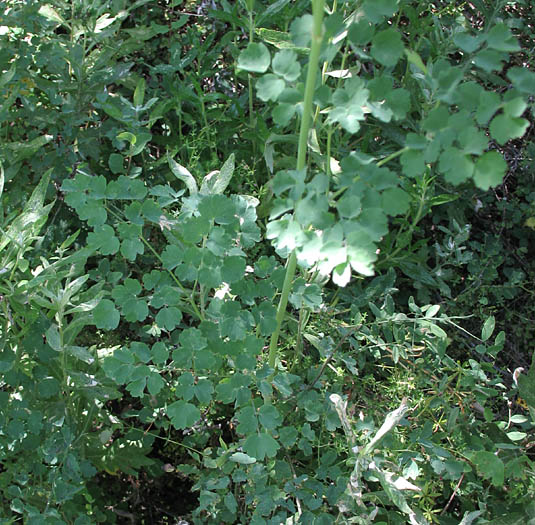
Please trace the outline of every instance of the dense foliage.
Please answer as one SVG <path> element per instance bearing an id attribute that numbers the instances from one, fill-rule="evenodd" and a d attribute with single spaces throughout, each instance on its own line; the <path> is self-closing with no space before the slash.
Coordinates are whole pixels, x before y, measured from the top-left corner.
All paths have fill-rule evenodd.
<path id="1" fill-rule="evenodd" d="M 535 523 L 535 355 L 533 351 L 535 210 L 533 133 L 535 8 L 527 1 L 304 0 L 195 2 L 176 0 L 0 0 L 0 371 L 0 523 L 62 524 L 123 523 L 389 523 L 494 524 Z"/>

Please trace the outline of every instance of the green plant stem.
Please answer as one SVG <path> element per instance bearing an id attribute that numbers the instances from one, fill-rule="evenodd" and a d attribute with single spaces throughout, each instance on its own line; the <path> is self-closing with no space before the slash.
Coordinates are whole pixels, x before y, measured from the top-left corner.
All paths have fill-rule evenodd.
<path id="1" fill-rule="evenodd" d="M 248 77 L 248 92 L 249 114 L 249 124 L 252 131 L 255 126 L 254 110 L 253 103 L 253 83 L 252 76 L 249 72 Z M 251 4 L 248 5 L 249 25 L 249 43 L 254 43 L 254 27 L 255 23 Z M 253 138 L 252 142 L 253 150 L 253 158 L 256 158 L 256 143 Z"/>
<path id="2" fill-rule="evenodd" d="M 319 66 L 319 59 L 322 40 L 322 24 L 325 0 L 312 0 L 313 20 L 313 28 L 307 75 L 306 79 L 302 118 L 299 137 L 297 163 L 296 170 L 304 169 L 306 164 L 307 144 L 308 136 L 312 114 L 313 95 L 315 90 L 316 78 Z"/>
<path id="3" fill-rule="evenodd" d="M 376 165 L 378 168 L 403 154 L 404 152 L 409 151 L 410 148 L 406 147 L 403 148 L 389 155 L 380 161 L 377 162 Z"/>
<path id="4" fill-rule="evenodd" d="M 268 365 L 272 368 L 274 368 L 276 359 L 278 340 L 282 324 L 286 311 L 289 294 L 291 290 L 293 278 L 295 274 L 297 259 L 295 249 L 289 257 L 286 268 L 286 272 L 280 299 L 276 316 L 276 327 L 271 337 L 268 358 Z"/>
<path id="5" fill-rule="evenodd" d="M 296 170 L 303 170 L 306 164 L 307 142 L 312 113 L 313 98 L 319 64 L 319 58 L 322 39 L 322 23 L 325 0 L 312 0 L 313 22 L 312 38 L 306 82 L 302 117 L 299 138 Z M 285 278 L 276 316 L 276 327 L 270 340 L 268 359 L 268 364 L 271 368 L 275 366 L 278 342 L 282 324 L 286 311 L 288 299 L 297 265 L 297 255 L 294 249 L 287 262 Z"/>
<path id="6" fill-rule="evenodd" d="M 296 338 L 296 350 L 293 361 L 289 367 L 289 371 L 292 372 L 299 363 L 303 352 L 303 333 L 306 326 L 308 322 L 310 315 L 310 310 L 301 307 L 300 312 L 299 310 L 298 326 Z"/>

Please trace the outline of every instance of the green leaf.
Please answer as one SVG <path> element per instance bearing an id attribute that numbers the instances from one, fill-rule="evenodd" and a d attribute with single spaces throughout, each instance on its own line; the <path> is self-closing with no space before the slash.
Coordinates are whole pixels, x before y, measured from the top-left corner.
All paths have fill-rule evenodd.
<path id="1" fill-rule="evenodd" d="M 528 433 L 522 432 L 517 431 L 507 432 L 507 436 L 510 440 L 515 441 L 520 441 L 526 438 L 527 434 Z"/>
<path id="2" fill-rule="evenodd" d="M 279 126 L 284 127 L 289 124 L 289 123 L 295 114 L 296 108 L 295 104 L 283 103 L 279 103 L 272 111 L 272 116 L 274 123 Z"/>
<path id="3" fill-rule="evenodd" d="M 277 326 L 276 319 L 276 309 L 272 303 L 268 301 L 264 301 L 253 310 L 253 314 L 254 314 L 260 329 L 261 335 L 267 336 L 272 334 Z"/>
<path id="4" fill-rule="evenodd" d="M 16 62 L 13 62 L 11 66 L 7 71 L 0 75 L 0 88 L 2 88 L 12 80 L 16 72 L 17 67 L 16 66 Z"/>
<path id="5" fill-rule="evenodd" d="M 211 380 L 204 378 L 200 378 L 194 386 L 194 392 L 195 396 L 201 404 L 207 405 L 211 402 L 214 389 Z"/>
<path id="6" fill-rule="evenodd" d="M 183 262 L 183 249 L 178 246 L 174 245 L 168 245 L 165 249 L 161 256 L 162 258 L 163 267 L 166 269 L 173 270 L 177 266 Z"/>
<path id="7" fill-rule="evenodd" d="M 483 326 L 482 330 L 481 339 L 482 341 L 486 341 L 491 337 L 495 327 L 495 320 L 494 316 L 489 316 L 486 320 Z"/>
<path id="8" fill-rule="evenodd" d="M 436 97 L 441 100 L 449 104 L 453 103 L 453 101 L 456 95 L 456 91 L 457 87 L 463 78 L 463 69 L 456 67 L 448 67 L 441 71 L 438 76 L 438 88 L 436 92 Z"/>
<path id="9" fill-rule="evenodd" d="M 138 107 L 142 106 L 143 104 L 145 94 L 146 82 L 145 80 L 142 76 L 138 81 L 135 89 L 133 97 L 133 101 L 135 106 Z"/>
<path id="10" fill-rule="evenodd" d="M 112 355 L 105 358 L 102 364 L 105 374 L 119 384 L 124 384 L 129 380 L 134 369 L 133 364 L 135 360 L 134 355 L 126 348 L 119 348 L 114 351 Z"/>
<path id="11" fill-rule="evenodd" d="M 102 299 L 93 311 L 93 319 L 97 328 L 107 330 L 113 330 L 117 328 L 120 319 L 120 315 L 113 302 L 107 299 Z"/>
<path id="12" fill-rule="evenodd" d="M 243 70 L 255 73 L 264 73 L 268 69 L 271 60 L 269 51 L 263 43 L 250 42 L 245 50 L 242 50 L 238 58 L 237 67 Z"/>
<path id="13" fill-rule="evenodd" d="M 167 410 L 167 414 L 170 419 L 173 426 L 179 430 L 192 427 L 200 418 L 201 416 L 199 409 L 192 404 L 181 400 L 175 402 L 168 406 Z"/>
<path id="14" fill-rule="evenodd" d="M 275 74 L 281 77 L 288 82 L 293 82 L 298 79 L 302 68 L 297 60 L 297 55 L 294 51 L 287 49 L 278 52 L 274 57 L 272 63 L 272 67 Z"/>
<path id="15" fill-rule="evenodd" d="M 135 200 L 142 200 L 147 194 L 147 188 L 142 180 L 138 179 L 133 179 L 121 174 L 117 180 L 109 182 L 106 189 L 106 197 L 112 199 Z"/>
<path id="16" fill-rule="evenodd" d="M 359 450 L 359 457 L 366 457 L 372 452 L 389 432 L 401 421 L 408 409 L 405 397 L 400 406 L 386 415 L 385 420 L 379 429 L 368 443 Z M 341 398 L 336 394 L 332 394 L 330 398 L 342 420 L 338 403 Z"/>
<path id="17" fill-rule="evenodd" d="M 368 235 L 363 231 L 358 231 L 352 232 L 347 236 L 347 253 L 351 266 L 353 270 L 363 275 L 369 276 L 373 275 L 373 263 L 377 260 L 376 247 L 371 240 L 369 235 Z"/>
<path id="18" fill-rule="evenodd" d="M 365 119 L 364 109 L 368 101 L 369 92 L 365 87 L 364 82 L 358 77 L 354 77 L 344 82 L 344 87 L 336 89 L 333 95 L 333 108 L 328 112 L 330 122 L 339 122 L 345 130 L 351 133 L 356 133 L 360 128 L 360 121 Z"/>
<path id="19" fill-rule="evenodd" d="M 405 53 L 407 57 L 408 62 L 412 64 L 422 71 L 425 74 L 427 74 L 427 68 L 419 54 L 412 50 L 406 49 L 405 48 Z"/>
<path id="20" fill-rule="evenodd" d="M 499 94 L 489 91 L 485 91 L 481 93 L 480 98 L 479 104 L 476 113 L 476 117 L 477 123 L 481 125 L 485 125 L 496 112 L 500 107 L 502 102 Z"/>
<path id="21" fill-rule="evenodd" d="M 348 38 L 353 44 L 362 46 L 366 44 L 371 41 L 375 32 L 374 27 L 368 20 L 362 18 L 350 25 L 348 32 Z"/>
<path id="22" fill-rule="evenodd" d="M 148 316 L 148 307 L 145 299 L 139 298 L 137 296 L 142 290 L 141 284 L 135 279 L 127 278 L 124 282 L 124 284 L 115 287 L 112 292 L 112 297 L 121 308 L 121 310 L 126 320 L 130 322 L 142 321 Z"/>
<path id="23" fill-rule="evenodd" d="M 114 154 L 111 154 L 108 160 L 108 165 L 113 174 L 123 173 L 124 169 L 124 159 L 122 155 L 116 153 L 112 153 Z"/>
<path id="24" fill-rule="evenodd" d="M 493 453 L 488 451 L 478 451 L 473 455 L 472 460 L 483 477 L 491 480 L 492 484 L 498 487 L 503 486 L 504 480 L 504 465 L 501 459 Z"/>
<path id="25" fill-rule="evenodd" d="M 280 195 L 289 190 L 289 196 L 291 200 L 296 201 L 300 199 L 305 189 L 305 180 L 306 174 L 305 170 L 286 170 L 284 171 L 279 171 L 272 180 L 272 188 L 275 195 Z"/>
<path id="26" fill-rule="evenodd" d="M 520 50 L 520 47 L 517 40 L 512 34 L 509 28 L 503 23 L 498 23 L 492 27 L 487 36 L 487 43 L 489 47 L 498 51 L 509 52 L 516 52 Z"/>
<path id="27" fill-rule="evenodd" d="M 167 307 L 160 310 L 156 316 L 156 322 L 159 327 L 167 331 L 171 331 L 179 325 L 182 319 L 182 312 L 178 308 L 174 307 Z"/>
<path id="28" fill-rule="evenodd" d="M 424 173 L 425 169 L 425 156 L 423 152 L 414 150 L 407 150 L 401 155 L 400 160 L 401 166 L 402 164 L 403 173 L 410 177 L 416 177 Z"/>
<path id="29" fill-rule="evenodd" d="M 130 132 L 125 131 L 118 134 L 117 133 L 116 139 L 120 141 L 127 141 L 129 142 L 131 146 L 135 145 L 137 141 L 137 139 L 136 135 Z"/>
<path id="30" fill-rule="evenodd" d="M 489 49 L 485 49 L 476 54 L 474 61 L 473 60 L 474 64 L 482 69 L 488 73 L 495 71 L 500 71 L 502 68 L 502 64 L 505 59 L 504 53 L 495 50 Z"/>
<path id="31" fill-rule="evenodd" d="M 528 422 L 528 418 L 525 416 L 520 414 L 516 414 L 510 417 L 511 422 L 516 424 L 520 424 Z"/>
<path id="32" fill-rule="evenodd" d="M 175 392 L 177 397 L 181 398 L 187 401 L 191 400 L 194 396 L 194 382 L 195 380 L 193 376 L 190 372 L 184 372 L 180 377 L 176 386 Z"/>
<path id="33" fill-rule="evenodd" d="M 94 227 L 103 225 L 107 219 L 107 212 L 104 206 L 104 203 L 100 200 L 90 200 L 83 205 L 84 206 L 79 207 L 77 211 L 79 216 L 81 220 L 86 220 L 90 226 Z"/>
<path id="34" fill-rule="evenodd" d="M 448 109 L 443 105 L 439 105 L 441 106 L 436 107 L 431 110 L 426 118 L 422 121 L 421 125 L 424 130 L 431 132 L 436 132 L 441 130 L 447 127 L 449 116 Z"/>
<path id="35" fill-rule="evenodd" d="M 254 434 L 248 437 L 243 444 L 243 448 L 245 453 L 261 461 L 266 457 L 274 457 L 280 447 L 280 446 L 273 437 L 266 433 L 260 433 L 258 434 Z"/>
<path id="36" fill-rule="evenodd" d="M 525 68 L 517 67 L 513 67 L 508 70 L 507 74 L 508 78 L 512 81 L 515 88 L 529 95 L 535 95 L 535 73 Z"/>
<path id="37" fill-rule="evenodd" d="M 228 186 L 233 175 L 235 167 L 235 156 L 233 152 L 222 166 L 220 171 L 215 171 L 205 177 L 201 186 L 200 194 L 222 194 Z"/>
<path id="38" fill-rule="evenodd" d="M 279 439 L 282 444 L 287 448 L 291 448 L 295 443 L 297 441 L 298 433 L 297 429 L 293 426 L 285 426 L 280 429 L 279 435 Z"/>
<path id="39" fill-rule="evenodd" d="M 471 177 L 474 171 L 474 165 L 470 157 L 466 155 L 460 150 L 454 147 L 449 147 L 440 155 L 439 164 L 439 170 L 445 174 L 445 179 L 449 182 L 456 185 L 464 182 Z"/>
<path id="40" fill-rule="evenodd" d="M 291 37 L 296 46 L 303 48 L 307 47 L 310 43 L 312 35 L 313 23 L 313 16 L 309 14 L 306 14 L 297 18 L 291 23 L 290 27 Z"/>
<path id="41" fill-rule="evenodd" d="M 467 53 L 472 53 L 478 49 L 483 42 L 484 38 L 480 35 L 473 36 L 466 32 L 459 32 L 454 35 L 453 40 L 456 45 L 460 48 Z"/>
<path id="42" fill-rule="evenodd" d="M 491 187 L 501 184 L 507 169 L 507 164 L 503 158 L 502 155 L 495 151 L 491 151 L 485 153 L 477 160 L 473 176 L 476 186 L 486 191 Z"/>
<path id="43" fill-rule="evenodd" d="M 360 200 L 359 196 L 354 193 L 350 190 L 347 190 L 338 201 L 336 205 L 336 208 L 340 217 L 344 218 L 351 219 L 355 218 L 359 216 L 362 210 L 361 200 Z"/>
<path id="44" fill-rule="evenodd" d="M 58 329 L 56 325 L 52 324 L 46 332 L 46 340 L 48 344 L 53 350 L 58 351 L 62 350 L 60 337 Z"/>
<path id="45" fill-rule="evenodd" d="M 112 227 L 108 225 L 103 225 L 95 228 L 94 232 L 90 232 L 87 237 L 87 246 L 99 251 L 103 255 L 110 255 L 114 254 L 119 250 L 120 244 L 119 240 L 118 240 Z"/>
<path id="46" fill-rule="evenodd" d="M 230 284 L 238 281 L 243 279 L 245 273 L 246 263 L 245 258 L 238 256 L 229 256 L 224 258 L 223 264 L 221 268 L 221 277 L 223 281 Z"/>
<path id="47" fill-rule="evenodd" d="M 504 114 L 499 114 L 490 123 L 489 129 L 493 138 L 501 145 L 505 144 L 509 140 L 522 137 L 529 126 L 529 121 L 522 118 L 513 118 Z"/>
<path id="48" fill-rule="evenodd" d="M 397 12 L 398 8 L 398 0 L 366 0 L 363 5 L 363 9 L 367 19 L 374 24 L 378 24 L 383 21 L 384 17 L 389 18 Z"/>
<path id="49" fill-rule="evenodd" d="M 257 459 L 241 452 L 236 452 L 230 456 L 230 460 L 237 463 L 247 465 L 256 463 Z"/>
<path id="50" fill-rule="evenodd" d="M 147 389 L 150 394 L 154 396 L 158 394 L 164 387 L 166 383 L 160 375 L 156 372 L 151 370 L 151 374 L 147 377 L 146 382 Z"/>
<path id="51" fill-rule="evenodd" d="M 482 131 L 477 130 L 475 126 L 467 126 L 458 134 L 457 142 L 461 145 L 463 153 L 477 155 L 481 155 L 488 146 L 488 136 Z"/>
<path id="52" fill-rule="evenodd" d="M 395 66 L 405 51 L 400 33 L 395 28 L 391 28 L 377 33 L 372 40 L 372 45 L 370 53 L 377 61 L 386 67 L 391 67 Z"/>
<path id="53" fill-rule="evenodd" d="M 135 146 L 133 143 L 128 151 L 128 155 L 135 156 L 141 153 L 145 148 L 147 143 L 152 139 L 152 134 L 145 132 L 140 132 L 136 135 L 136 139 Z"/>
<path id="54" fill-rule="evenodd" d="M 109 13 L 105 13 L 96 20 L 94 30 L 95 34 L 101 33 L 103 30 L 114 22 L 119 18 L 119 15 L 111 18 Z"/>
<path id="55" fill-rule="evenodd" d="M 251 406 L 246 406 L 239 411 L 236 418 L 238 422 L 236 429 L 239 434 L 246 435 L 253 434 L 258 431 L 258 422 L 255 408 Z"/>
<path id="56" fill-rule="evenodd" d="M 49 20 L 68 26 L 67 22 L 65 20 L 52 6 L 48 5 L 44 5 L 39 8 L 38 13 Z"/>
<path id="57" fill-rule="evenodd" d="M 432 318 L 437 314 L 440 309 L 440 305 L 432 305 L 431 307 L 426 310 L 425 315 L 426 318 Z"/>
<path id="58" fill-rule="evenodd" d="M 49 169 L 43 176 L 29 198 L 22 211 L 10 225 L 0 238 L 0 252 L 2 252 L 7 245 L 12 242 L 17 244 L 19 248 L 26 248 L 26 244 L 32 236 L 37 235 L 44 223 L 53 204 L 43 206 L 51 175 L 53 170 Z"/>
<path id="59" fill-rule="evenodd" d="M 150 221 L 159 224 L 163 213 L 163 211 L 159 205 L 153 200 L 148 198 L 143 201 L 143 203 L 141 207 L 141 211 L 142 215 Z"/>
<path id="60" fill-rule="evenodd" d="M 349 282 L 351 278 L 351 265 L 345 262 L 335 267 L 332 272 L 332 277 L 333 283 L 341 287 L 345 287 Z"/>
<path id="61" fill-rule="evenodd" d="M 263 405 L 259 410 L 259 420 L 263 427 L 264 427 L 268 430 L 273 430 L 282 424 L 282 417 L 278 411 L 275 406 L 271 405 Z"/>
<path id="62" fill-rule="evenodd" d="M 520 395 L 526 402 L 531 409 L 535 409 L 535 351 L 533 354 L 531 366 L 528 373 L 521 372 L 518 376 L 518 386 Z"/>
<path id="63" fill-rule="evenodd" d="M 279 31 L 265 28 L 256 28 L 256 32 L 262 41 L 269 43 L 278 49 L 291 49 L 298 53 L 305 55 L 309 53 L 309 49 L 307 48 L 298 47 L 293 43 L 290 35 L 286 32 Z"/>
<path id="64" fill-rule="evenodd" d="M 53 377 L 46 377 L 40 379 L 37 384 L 39 395 L 46 399 L 52 398 L 57 395 L 60 390 L 60 384 L 58 380 Z"/>
<path id="65" fill-rule="evenodd" d="M 257 94 L 260 99 L 265 102 L 269 100 L 276 101 L 279 96 L 285 88 L 285 81 L 273 74 L 269 73 L 262 76 L 258 81 L 256 85 L 257 90 Z"/>
<path id="66" fill-rule="evenodd" d="M 158 341 L 152 346 L 151 350 L 152 358 L 151 358 L 153 363 L 158 365 L 162 365 L 168 360 L 169 356 L 169 351 L 164 342 Z"/>
<path id="67" fill-rule="evenodd" d="M 136 341 L 132 342 L 128 348 L 131 354 L 135 356 L 141 363 L 146 364 L 150 362 L 152 356 L 148 345 L 142 342 Z M 137 379 L 140 377 L 145 377 L 148 373 L 148 367 L 140 367 L 138 366 L 136 370 L 136 374 L 132 379 Z"/>
<path id="68" fill-rule="evenodd" d="M 82 361 L 88 364 L 92 364 L 95 362 L 95 358 L 91 352 L 86 349 L 88 348 L 76 346 L 66 346 L 65 349 L 69 354 Z"/>
<path id="69" fill-rule="evenodd" d="M 122 241 L 120 251 L 123 256 L 127 259 L 134 262 L 138 254 L 144 254 L 144 246 L 141 240 L 137 239 L 126 239 Z"/>
<path id="70" fill-rule="evenodd" d="M 4 147 L 14 152 L 14 159 L 12 159 L 12 163 L 21 161 L 33 157 L 37 152 L 40 149 L 54 138 L 52 135 L 41 135 L 30 141 L 11 143 L 4 143 Z"/>
<path id="71" fill-rule="evenodd" d="M 133 397 L 143 397 L 144 392 L 147 382 L 147 377 L 143 371 L 142 377 L 139 377 L 134 380 L 129 382 L 126 389 Z M 140 367 L 134 370 L 134 372 L 139 369 L 143 370 L 145 369 Z"/>
<path id="72" fill-rule="evenodd" d="M 163 284 L 157 287 L 154 294 L 150 304 L 156 308 L 160 308 L 164 306 L 178 306 L 181 301 L 181 294 L 177 288 L 169 284 Z M 165 283 L 165 277 L 164 280 Z"/>
<path id="73" fill-rule="evenodd" d="M 185 183 L 190 193 L 190 195 L 194 195 L 198 193 L 198 187 L 196 182 L 194 178 L 191 174 L 186 168 L 179 164 L 170 157 L 168 157 L 168 163 L 170 168 L 174 176 Z"/>
<path id="74" fill-rule="evenodd" d="M 510 100 L 503 105 L 503 110 L 506 115 L 510 117 L 519 117 L 523 114 L 527 107 L 526 101 L 521 97 L 517 97 L 511 100 Z"/>
<path id="75" fill-rule="evenodd" d="M 402 215 L 408 211 L 410 203 L 410 198 L 409 194 L 400 188 L 390 188 L 383 191 L 381 196 L 383 207 L 387 214 L 391 216 Z"/>

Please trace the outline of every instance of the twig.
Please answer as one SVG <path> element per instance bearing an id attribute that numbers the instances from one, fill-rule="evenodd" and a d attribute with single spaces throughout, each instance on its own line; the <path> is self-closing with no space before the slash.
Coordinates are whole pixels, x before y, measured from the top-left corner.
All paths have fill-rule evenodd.
<path id="1" fill-rule="evenodd" d="M 315 384 L 322 376 L 325 369 L 332 359 L 338 350 L 347 338 L 351 335 L 353 335 L 357 328 L 348 331 L 340 340 L 324 362 L 321 367 L 317 375 L 313 381 L 309 384 L 307 386 L 303 391 L 307 391 L 313 388 Z"/>
<path id="2" fill-rule="evenodd" d="M 463 473 L 447 503 L 441 513 L 441 515 L 444 515 L 448 509 L 461 485 L 464 478 L 465 474 Z"/>
<path id="3" fill-rule="evenodd" d="M 136 523 L 136 519 L 134 514 L 118 509 L 116 509 L 112 506 L 107 507 L 107 508 L 119 516 L 127 518 L 131 521 L 132 525 Z"/>

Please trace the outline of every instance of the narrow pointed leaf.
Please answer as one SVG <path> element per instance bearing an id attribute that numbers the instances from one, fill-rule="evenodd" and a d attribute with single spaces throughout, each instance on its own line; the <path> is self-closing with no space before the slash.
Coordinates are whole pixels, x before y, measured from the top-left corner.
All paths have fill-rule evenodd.
<path id="1" fill-rule="evenodd" d="M 183 166 L 179 164 L 171 158 L 169 157 L 168 161 L 172 172 L 177 178 L 185 183 L 190 193 L 190 195 L 194 195 L 198 193 L 198 187 L 196 182 L 194 178 L 190 172 Z"/>

